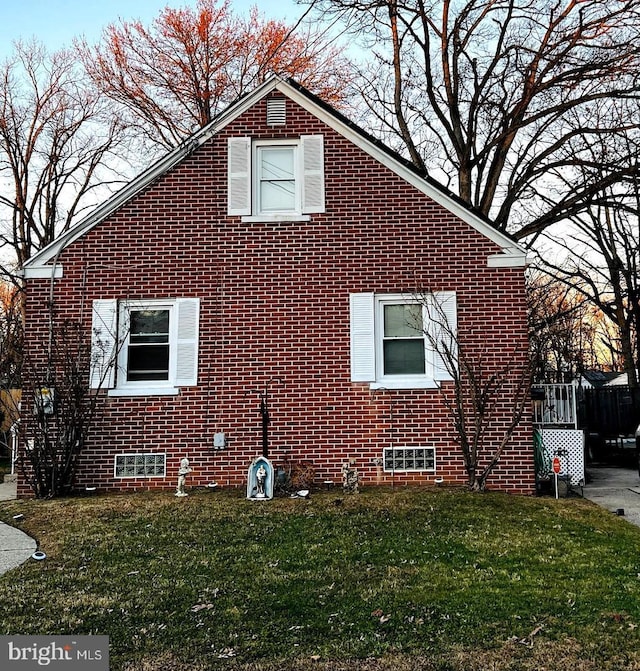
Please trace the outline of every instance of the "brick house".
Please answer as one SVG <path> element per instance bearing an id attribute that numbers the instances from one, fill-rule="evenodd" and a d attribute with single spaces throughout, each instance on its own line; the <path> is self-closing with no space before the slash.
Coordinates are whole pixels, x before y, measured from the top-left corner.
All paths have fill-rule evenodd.
<path id="1" fill-rule="evenodd" d="M 527 340 L 523 249 L 440 186 L 294 82 L 275 77 L 239 101 L 193 137 L 150 168 L 26 264 L 26 353 L 35 362 L 45 349 L 52 303 L 56 319 L 75 319 L 100 343 L 91 382 L 104 398 L 104 409 L 80 457 L 75 486 L 109 490 L 174 489 L 181 459 L 187 456 L 193 469 L 186 486 L 244 486 L 250 461 L 264 452 L 260 402 L 268 401 L 268 457 L 276 467 L 300 463 L 310 464 L 316 483 L 341 482 L 341 467 L 349 460 L 358 469 L 362 484 L 463 483 L 466 478 L 452 423 L 442 399 L 451 378 L 427 335 L 433 327 L 417 293 L 441 304 L 465 348 L 481 352 L 488 365 L 500 365 L 515 352 L 520 367 L 525 367 Z M 535 491 L 530 418 L 524 417 L 488 483 L 490 488 L 525 493 Z M 496 428 L 506 423 L 514 401 L 505 395 L 497 409 Z M 421 321 L 409 326 L 406 314 Z"/>

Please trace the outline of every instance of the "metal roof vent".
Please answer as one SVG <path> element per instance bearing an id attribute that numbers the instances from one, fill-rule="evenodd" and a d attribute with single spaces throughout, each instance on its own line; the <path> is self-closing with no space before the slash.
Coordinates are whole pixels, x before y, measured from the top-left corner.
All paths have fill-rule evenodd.
<path id="1" fill-rule="evenodd" d="M 286 124 L 286 98 L 269 98 L 267 101 L 267 125 L 272 126 L 282 126 Z"/>

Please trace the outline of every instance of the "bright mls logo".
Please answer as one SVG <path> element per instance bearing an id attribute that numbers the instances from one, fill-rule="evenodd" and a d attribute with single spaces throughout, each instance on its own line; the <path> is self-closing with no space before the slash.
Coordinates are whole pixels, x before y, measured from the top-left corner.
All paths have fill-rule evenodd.
<path id="1" fill-rule="evenodd" d="M 30 671 L 46 668 L 52 671 L 109 671 L 109 641 L 107 636 L 0 636 L 0 668 L 9 671 Z"/>

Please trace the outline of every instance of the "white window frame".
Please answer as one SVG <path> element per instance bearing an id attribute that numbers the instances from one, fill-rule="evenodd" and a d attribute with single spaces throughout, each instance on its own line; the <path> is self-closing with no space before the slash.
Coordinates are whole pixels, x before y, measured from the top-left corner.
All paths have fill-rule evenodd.
<path id="1" fill-rule="evenodd" d="M 437 327 L 430 314 L 431 309 L 436 312 L 440 300 L 446 303 L 447 318 L 454 322 L 450 324 L 454 337 L 457 326 L 456 301 L 456 293 L 448 291 L 435 293 L 419 298 L 405 294 L 377 294 L 371 293 L 351 294 L 351 380 L 355 382 L 369 382 L 371 389 L 437 389 L 440 382 L 452 379 L 451 375 L 444 367 L 438 354 L 432 346 L 430 337 L 424 333 L 425 353 L 425 374 L 384 374 L 384 306 L 398 304 L 411 304 L 422 305 L 423 326 L 433 336 Z M 451 344 L 455 349 L 455 341 Z"/>
<path id="2" fill-rule="evenodd" d="M 90 378 L 90 387 L 107 389 L 110 396 L 177 395 L 183 386 L 196 386 L 198 373 L 199 325 L 200 300 L 196 297 L 152 300 L 132 300 L 98 299 L 93 302 L 92 331 L 92 364 Z M 129 338 L 128 329 L 130 311 L 146 309 L 169 309 L 169 374 L 167 380 L 147 380 L 127 381 L 127 365 Z"/>
<path id="3" fill-rule="evenodd" d="M 410 447 L 387 447 L 383 448 L 383 452 L 382 459 L 384 472 L 428 472 L 432 473 L 436 471 L 436 456 L 435 447 L 416 446 Z M 413 458 L 415 462 L 415 451 L 422 451 L 424 454 L 424 460 L 427 461 L 427 452 L 431 453 L 431 460 L 434 466 L 421 468 L 406 466 L 407 461 L 409 452 L 414 452 Z M 387 458 L 390 453 L 392 460 L 395 455 L 403 455 L 403 459 L 405 466 L 401 467 L 397 467 L 392 464 L 389 468 Z"/>
<path id="4" fill-rule="evenodd" d="M 177 332 L 177 320 L 175 314 L 175 305 L 173 301 L 155 300 L 147 301 L 124 301 L 119 304 L 119 331 L 122 342 L 118 352 L 116 379 L 116 389 L 123 391 L 144 391 L 148 393 L 170 392 L 177 393 L 175 382 L 175 371 Z M 131 381 L 127 379 L 128 357 L 130 342 L 130 312 L 145 310 L 167 310 L 169 314 L 169 367 L 167 380 L 149 380 Z"/>
<path id="5" fill-rule="evenodd" d="M 377 380 L 382 386 L 388 387 L 399 382 L 404 385 L 419 386 L 427 380 L 433 380 L 433 364 L 427 336 L 423 331 L 422 335 L 424 358 L 424 373 L 414 374 L 385 374 L 384 369 L 384 344 L 385 340 L 384 325 L 384 307 L 395 305 L 420 305 L 418 300 L 410 300 L 398 294 L 376 297 L 375 308 L 376 327 L 375 325 L 376 340 L 375 344 Z M 422 311 L 422 320 L 423 326 L 427 323 L 428 315 L 424 305 Z"/>
<path id="6" fill-rule="evenodd" d="M 114 456 L 114 478 L 119 479 L 137 479 L 166 478 L 166 453 L 122 453 Z M 162 457 L 162 464 L 163 470 L 162 474 L 158 474 L 154 473 L 150 474 L 146 473 L 140 474 L 135 473 L 131 475 L 123 474 L 119 474 L 118 469 L 118 460 L 123 459 L 130 458 L 134 459 L 134 469 L 140 461 L 144 469 L 148 468 L 147 460 L 153 457 L 155 466 L 158 457 Z"/>
<path id="7" fill-rule="evenodd" d="M 253 212 L 256 217 L 265 218 L 278 218 L 294 216 L 298 217 L 302 215 L 301 195 L 302 181 L 302 167 L 300 159 L 300 141 L 283 140 L 281 141 L 265 140 L 263 141 L 255 141 L 252 146 L 252 190 Z M 260 179 L 261 157 L 263 151 L 274 148 L 291 148 L 293 152 L 294 205 L 292 209 L 274 210 L 261 211 L 261 192 L 262 180 Z"/>
<path id="8" fill-rule="evenodd" d="M 324 135 L 301 135 L 297 138 L 279 139 L 253 139 L 249 137 L 228 137 L 227 196 L 227 215 L 232 216 L 240 216 L 242 222 L 301 222 L 310 221 L 312 214 L 325 213 L 324 139 Z M 294 148 L 294 174 L 296 194 L 295 203 L 295 210 L 278 212 L 259 212 L 258 172 L 259 168 L 258 155 L 260 148 L 289 146 Z"/>

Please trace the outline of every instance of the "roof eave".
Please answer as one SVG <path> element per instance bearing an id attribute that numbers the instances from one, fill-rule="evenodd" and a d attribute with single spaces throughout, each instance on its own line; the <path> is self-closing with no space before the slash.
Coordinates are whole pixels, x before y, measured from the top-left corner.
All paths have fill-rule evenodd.
<path id="1" fill-rule="evenodd" d="M 491 267 L 518 267 L 527 265 L 527 250 L 507 234 L 500 231 L 489 222 L 476 214 L 456 196 L 437 186 L 426 176 L 420 174 L 401 157 L 371 138 L 368 134 L 301 86 L 275 75 L 257 88 L 231 105 L 209 124 L 198 131 L 181 145 L 160 159 L 74 226 L 27 261 L 23 267 L 23 277 L 51 277 L 53 273 L 61 272 L 56 266 L 56 260 L 64 249 L 134 197 L 196 150 L 227 125 L 254 105 L 256 101 L 276 89 L 294 101 L 429 197 L 436 201 L 502 249 L 501 253 L 490 256 L 487 263 Z"/>
<path id="2" fill-rule="evenodd" d="M 183 143 L 157 161 L 94 210 L 86 217 L 30 258 L 23 266 L 22 273 L 23 277 L 41 277 L 50 263 L 55 264 L 55 260 L 63 250 L 138 194 L 201 146 L 226 125 L 253 105 L 255 101 L 273 90 L 280 78 L 275 75 L 249 94 L 237 101 L 220 114 L 216 119 L 198 131 Z"/>
<path id="3" fill-rule="evenodd" d="M 436 186 L 431 179 L 420 174 L 407 164 L 406 160 L 368 137 L 366 132 L 347 120 L 343 120 L 342 115 L 320 101 L 302 87 L 280 79 L 274 87 L 307 109 L 313 105 L 312 113 L 398 175 L 467 223 L 473 228 L 502 248 L 504 252 L 489 258 L 489 265 L 493 267 L 501 267 L 496 264 L 498 258 L 513 261 L 520 259 L 515 265 L 526 265 L 527 250 L 509 235 L 499 230 L 488 221 L 473 212 L 471 208 L 459 198 L 442 187 Z M 502 267 L 508 267 L 512 263 L 503 263 Z"/>

